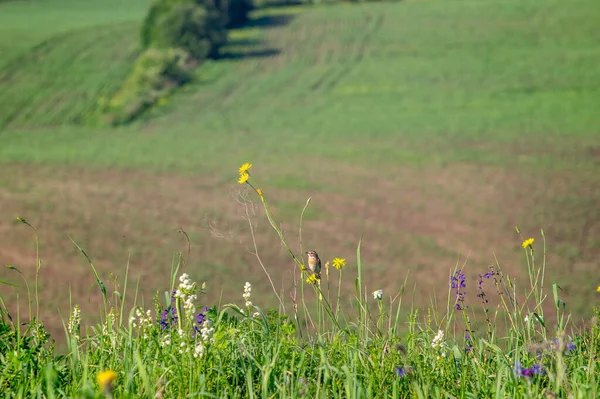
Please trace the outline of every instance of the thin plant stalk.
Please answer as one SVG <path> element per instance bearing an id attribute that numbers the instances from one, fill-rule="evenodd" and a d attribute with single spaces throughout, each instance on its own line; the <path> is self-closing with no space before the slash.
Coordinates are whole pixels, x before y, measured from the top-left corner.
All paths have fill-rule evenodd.
<path id="1" fill-rule="evenodd" d="M 34 231 L 36 246 L 36 270 L 35 287 L 36 309 L 36 319 L 39 319 L 39 272 L 41 268 L 41 260 L 39 254 L 39 238 L 38 233 L 34 226 L 33 226 L 23 218 L 18 217 L 17 220 L 22 223 L 30 227 Z"/>

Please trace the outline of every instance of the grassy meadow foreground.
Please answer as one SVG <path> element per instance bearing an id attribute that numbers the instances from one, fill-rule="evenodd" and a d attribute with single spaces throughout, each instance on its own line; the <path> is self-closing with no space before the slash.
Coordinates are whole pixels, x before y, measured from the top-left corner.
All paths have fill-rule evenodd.
<path id="1" fill-rule="evenodd" d="M 470 267 L 484 268 L 498 259 L 520 282 L 525 279 L 522 259 L 514 242 L 514 225 L 530 226 L 529 234 L 539 239 L 538 230 L 545 227 L 552 249 L 548 274 L 569 292 L 569 306 L 577 317 L 588 317 L 600 247 L 599 234 L 599 100 L 598 4 L 595 0 L 557 1 L 439 1 L 277 8 L 255 11 L 249 26 L 232 32 L 222 59 L 201 66 L 194 80 L 141 121 L 118 129 L 86 123 L 87 111 L 124 79 L 136 55 L 140 22 L 148 3 L 44 1 L 0 4 L 0 45 L 2 49 L 0 122 L 0 254 L 3 263 L 19 265 L 30 278 L 35 258 L 32 237 L 11 221 L 22 215 L 39 229 L 43 264 L 41 293 L 48 327 L 59 334 L 62 326 L 57 310 L 66 313 L 68 292 L 81 303 L 85 315 L 92 315 L 100 302 L 88 289 L 93 283 L 69 236 L 85 247 L 101 273 L 122 277 L 127 264 L 146 302 L 167 275 L 173 252 L 188 251 L 182 228 L 192 241 L 189 269 L 195 278 L 211 281 L 210 300 L 234 295 L 239 285 L 250 279 L 260 296 L 268 288 L 249 249 L 253 241 L 231 195 L 231 168 L 249 159 L 260 165 L 274 200 L 272 206 L 292 239 L 300 206 L 310 195 L 314 200 L 305 215 L 305 241 L 325 256 L 352 253 L 359 236 L 364 233 L 365 281 L 371 286 L 395 290 L 408 271 L 417 306 L 429 305 L 432 293 L 444 289 L 446 271 L 462 253 Z M 289 260 L 263 224 L 258 224 L 255 235 L 265 262 L 273 266 L 277 284 L 289 290 Z M 24 28 L 31 14 L 39 20 L 23 41 L 13 41 L 11 31 Z M 23 306 L 24 292 L 8 289 L 5 294 L 14 305 L 18 291 Z M 3 269 L 0 279 L 18 282 L 15 274 Z M 76 3 L 68 14 L 48 10 L 55 4 L 65 9 Z M 260 298 L 274 307 L 273 297 Z"/>
<path id="2" fill-rule="evenodd" d="M 37 318 L 39 313 L 38 280 L 34 292 L 28 290 L 30 322 L 22 326 L 19 317 L 11 318 L 4 302 L 0 324 L 0 383 L 6 398 L 55 397 L 92 398 L 168 398 L 172 397 L 283 398 L 489 398 L 590 398 L 599 395 L 600 309 L 593 308 L 595 315 L 585 327 L 573 328 L 559 284 L 545 285 L 546 266 L 545 242 L 524 238 L 521 245 L 527 265 L 528 284 L 522 288 L 497 264 L 477 274 L 477 284 L 470 284 L 464 270 L 458 265 L 448 274 L 446 308 L 402 311 L 406 285 L 401 283 L 399 292 L 367 291 L 364 285 L 360 241 L 356 253 L 356 267 L 351 267 L 346 259 L 337 257 L 325 263 L 320 273 L 308 268 L 302 256 L 302 234 L 299 253 L 292 249 L 268 206 L 269 191 L 258 183 L 249 163 L 240 168 L 239 183 L 249 186 L 262 205 L 268 221 L 294 263 L 294 289 L 290 292 L 291 306 L 273 284 L 271 293 L 280 303 L 279 309 L 266 310 L 255 298 L 252 283 L 246 282 L 234 302 L 216 305 L 206 301 L 204 294 L 211 283 L 193 281 L 185 271 L 185 257 L 180 255 L 172 268 L 167 290 L 156 294 L 150 303 L 137 304 L 130 309 L 124 306 L 128 295 L 137 299 L 125 277 L 122 288 L 111 293 L 82 248 L 78 247 L 88 261 L 102 299 L 101 323 L 83 329 L 81 309 L 76 303 L 64 325 L 68 351 L 56 356 L 53 342 Z M 342 279 L 353 281 L 353 301 L 342 303 Z M 556 324 L 544 313 L 543 301 L 552 302 Z M 251 210 L 250 197 L 240 196 L 238 200 Z M 265 278 L 273 283 L 270 272 L 261 261 Z M 471 303 L 466 293 L 477 293 L 478 303 Z M 479 331 L 473 326 L 480 321 L 485 327 Z M 35 231 L 25 219 L 17 220 Z M 492 306 L 490 300 L 500 301 L 498 306 Z M 339 279 L 337 290 L 331 284 Z M 307 298 L 315 300 L 307 306 Z"/>
<path id="3" fill-rule="evenodd" d="M 0 3 L 0 263 L 11 266 L 0 271 L 3 323 L 0 328 L 0 392 L 7 397 L 89 397 L 113 394 L 117 397 L 373 397 L 596 397 L 598 390 L 597 266 L 600 255 L 600 68 L 600 3 L 595 0 L 443 0 L 264 8 L 253 11 L 248 26 L 231 31 L 221 57 L 198 68 L 188 83 L 134 123 L 114 128 L 93 118 L 97 105 L 120 89 L 139 53 L 140 28 L 149 0 L 32 0 Z M 329 266 L 319 286 L 300 273 L 303 249 L 316 249 Z M 235 168 L 248 160 L 254 163 L 250 178 L 259 177 L 264 196 L 235 179 Z"/>

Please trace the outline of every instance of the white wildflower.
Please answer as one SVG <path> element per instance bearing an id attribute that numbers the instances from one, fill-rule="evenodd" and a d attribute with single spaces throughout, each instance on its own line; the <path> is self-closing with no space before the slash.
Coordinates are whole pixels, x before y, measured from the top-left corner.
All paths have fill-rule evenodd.
<path id="1" fill-rule="evenodd" d="M 180 347 L 179 352 L 181 354 L 185 353 L 189 353 L 190 352 L 190 348 L 188 347 L 186 342 L 184 341 L 180 343 Z"/>
<path id="2" fill-rule="evenodd" d="M 192 282 L 187 273 L 185 273 L 180 276 L 180 283 L 174 295 L 174 297 L 180 301 L 183 304 L 183 308 L 186 318 L 190 320 L 194 320 L 195 307 L 194 303 L 197 298 L 196 291 L 196 283 Z"/>
<path id="3" fill-rule="evenodd" d="M 437 334 L 434 338 L 432 342 L 432 347 L 435 348 L 441 345 L 443 341 L 444 337 L 444 332 L 441 330 L 439 330 Z"/>
<path id="4" fill-rule="evenodd" d="M 135 309 L 134 314 L 129 318 L 129 323 L 132 328 L 148 328 L 153 325 L 153 321 L 151 312 L 152 311 L 148 310 L 144 313 L 139 307 Z"/>
<path id="5" fill-rule="evenodd" d="M 153 321 L 151 310 L 147 310 L 146 312 L 146 316 L 144 320 L 144 326 L 145 328 L 149 328 L 153 326 L 154 323 L 154 319 Z"/>
<path id="6" fill-rule="evenodd" d="M 116 316 L 114 310 L 114 308 L 111 308 L 111 309 L 104 324 L 103 323 L 102 331 L 103 335 L 110 335 L 109 332 L 112 332 L 114 327 L 116 323 Z"/>
<path id="7" fill-rule="evenodd" d="M 374 298 L 374 299 L 381 300 L 382 300 L 383 296 L 383 291 L 384 290 L 381 289 L 377 290 L 372 293 Z"/>
<path id="8" fill-rule="evenodd" d="M 197 298 L 197 294 L 191 294 L 185 299 L 184 304 L 185 315 L 190 319 L 194 319 L 195 306 L 194 302 Z"/>
<path id="9" fill-rule="evenodd" d="M 68 330 L 71 335 L 75 336 L 76 339 L 79 339 L 80 326 L 81 320 L 81 313 L 78 305 L 75 305 L 69 319 Z"/>
<path id="10" fill-rule="evenodd" d="M 171 345 L 171 340 L 170 335 L 164 335 L 160 343 L 161 347 L 163 347 Z"/>
<path id="11" fill-rule="evenodd" d="M 251 284 L 248 282 L 246 282 L 244 288 L 244 292 L 243 297 L 245 301 L 245 305 L 246 307 L 250 307 L 252 306 L 252 302 L 250 301 L 251 293 Z"/>
<path id="12" fill-rule="evenodd" d="M 190 279 L 188 274 L 187 273 L 183 273 L 180 277 L 179 279 L 181 283 L 181 285 L 183 285 L 187 284 L 191 282 L 191 279 Z"/>
<path id="13" fill-rule="evenodd" d="M 203 322 L 203 323 L 202 327 L 200 331 L 201 333 L 202 341 L 207 342 L 214 342 L 214 339 L 212 338 L 213 332 L 214 334 L 214 329 L 211 325 L 211 324 L 210 320 L 206 319 Z"/>
<path id="14" fill-rule="evenodd" d="M 136 317 L 134 313 L 130 318 L 129 321 L 130 326 L 133 328 L 137 327 L 136 321 Z"/>
<path id="15" fill-rule="evenodd" d="M 194 350 L 194 357 L 197 358 L 202 357 L 204 353 L 204 346 L 202 342 L 199 342 L 196 346 Z"/>

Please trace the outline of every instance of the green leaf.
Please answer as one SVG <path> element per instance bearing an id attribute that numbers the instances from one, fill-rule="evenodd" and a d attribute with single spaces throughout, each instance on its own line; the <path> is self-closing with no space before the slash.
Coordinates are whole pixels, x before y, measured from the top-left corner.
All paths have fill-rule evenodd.
<path id="1" fill-rule="evenodd" d="M 483 339 L 482 340 L 482 341 L 485 345 L 491 349 L 497 354 L 501 355 L 503 352 L 501 348 L 496 345 L 489 342 Z"/>
<path id="2" fill-rule="evenodd" d="M 18 287 L 18 285 L 2 280 L 0 280 L 0 284 L 2 284 L 14 287 Z"/>
<path id="3" fill-rule="evenodd" d="M 538 315 L 538 314 L 534 312 L 533 315 L 544 328 L 545 330 L 546 326 L 545 328 L 545 323 L 542 317 Z"/>
<path id="4" fill-rule="evenodd" d="M 558 292 L 559 288 L 562 292 L 563 289 L 557 284 L 553 284 L 552 287 L 555 306 L 558 309 L 562 303 L 563 307 L 567 304 L 559 298 Z"/>
<path id="5" fill-rule="evenodd" d="M 85 257 L 87 259 L 88 263 L 91 267 L 95 277 L 97 283 L 99 287 L 100 288 L 105 300 L 106 300 L 107 295 L 105 286 L 102 281 L 101 281 L 97 272 L 91 260 L 85 251 L 85 250 L 80 247 L 73 239 L 69 237 L 69 238 Z"/>

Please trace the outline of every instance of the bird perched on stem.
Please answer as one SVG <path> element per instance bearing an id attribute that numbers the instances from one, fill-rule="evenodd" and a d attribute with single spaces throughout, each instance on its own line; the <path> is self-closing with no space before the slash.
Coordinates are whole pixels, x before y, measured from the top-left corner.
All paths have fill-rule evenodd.
<path id="1" fill-rule="evenodd" d="M 313 250 L 310 250 L 305 253 L 308 255 L 308 267 L 315 275 L 319 280 L 321 277 L 320 273 L 321 271 L 321 261 L 319 257 L 317 252 Z"/>

